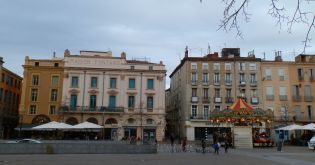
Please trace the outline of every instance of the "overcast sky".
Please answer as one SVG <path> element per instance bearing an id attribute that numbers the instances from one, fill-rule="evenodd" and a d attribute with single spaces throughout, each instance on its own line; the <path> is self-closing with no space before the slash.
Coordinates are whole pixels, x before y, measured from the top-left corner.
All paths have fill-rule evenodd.
<path id="1" fill-rule="evenodd" d="M 179 63 L 184 54 L 184 49 L 187 44 L 192 56 L 202 56 L 207 52 L 208 43 L 212 52 L 219 51 L 224 47 L 240 47 L 242 56 L 246 56 L 248 51 L 254 50 L 257 57 L 263 58 L 264 51 L 267 59 L 273 59 L 275 50 L 282 51 L 284 59 L 291 60 L 304 49 L 301 42 L 305 37 L 307 25 L 302 24 L 294 26 L 292 34 L 286 33 L 286 26 L 280 30 L 276 26 L 276 20 L 267 14 L 269 6 L 269 1 L 258 2 L 250 0 L 248 11 L 251 15 L 251 19 L 249 23 L 239 20 L 244 39 L 236 38 L 234 31 L 228 32 L 218 30 L 224 7 L 221 0 L 205 0 L 201 3 L 197 0 L 78 0 L 0 0 L 0 54 L 5 60 L 4 66 L 22 76 L 23 72 L 22 66 L 25 56 L 37 59 L 47 59 L 52 57 L 54 51 L 61 58 L 65 49 L 69 49 L 72 54 L 79 54 L 80 50 L 106 51 L 111 50 L 114 56 L 119 56 L 122 51 L 127 52 L 127 59 L 148 57 L 153 62 L 157 63 L 162 60 L 166 66 L 168 76 Z M 315 53 L 315 37 L 310 44 L 314 46 L 307 49 L 306 53 Z M 292 5 L 286 2 L 285 6 L 288 12 L 293 10 L 295 1 L 291 1 Z M 307 7 L 314 10 L 314 1 Z M 315 36 L 313 29 L 310 36 Z M 167 78 L 167 87 L 170 82 Z"/>

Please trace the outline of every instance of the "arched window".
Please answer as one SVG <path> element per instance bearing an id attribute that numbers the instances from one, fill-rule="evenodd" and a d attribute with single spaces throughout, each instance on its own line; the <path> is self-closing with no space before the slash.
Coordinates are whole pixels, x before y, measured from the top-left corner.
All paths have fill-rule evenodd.
<path id="1" fill-rule="evenodd" d="M 66 120 L 66 124 L 74 125 L 78 124 L 78 120 L 75 118 L 73 117 L 71 117 Z"/>
<path id="2" fill-rule="evenodd" d="M 135 124 L 135 119 L 131 118 L 128 119 L 128 124 Z"/>
<path id="3" fill-rule="evenodd" d="M 91 123 L 98 124 L 98 120 L 96 118 L 92 117 L 88 118 L 87 121 Z"/>
<path id="4" fill-rule="evenodd" d="M 106 120 L 105 124 L 117 124 L 117 120 L 113 118 L 110 118 Z"/>
<path id="5" fill-rule="evenodd" d="M 152 119 L 147 119 L 146 122 L 148 124 L 154 124 L 154 120 Z"/>

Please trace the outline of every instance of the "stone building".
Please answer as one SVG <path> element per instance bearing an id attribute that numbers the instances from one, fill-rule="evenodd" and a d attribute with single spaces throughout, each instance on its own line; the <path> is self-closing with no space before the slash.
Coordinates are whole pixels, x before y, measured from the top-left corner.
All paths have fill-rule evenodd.
<path id="1" fill-rule="evenodd" d="M 165 67 L 162 62 L 158 63 L 151 63 L 146 60 L 126 60 L 126 53 L 122 52 L 120 57 L 114 57 L 111 52 L 87 51 L 80 51 L 80 55 L 71 55 L 69 50 L 66 50 L 64 56 L 64 76 L 62 98 L 62 107 L 60 113 L 64 122 L 71 124 L 75 124 L 87 121 L 95 123 L 104 126 L 103 137 L 108 140 L 119 140 L 123 138 L 130 138 L 132 137 L 147 140 L 153 140 L 156 138 L 159 142 L 164 138 L 165 116 Z"/>
<path id="2" fill-rule="evenodd" d="M 1 75 L 0 82 L 0 138 L 8 138 L 12 137 L 14 129 L 18 124 L 19 121 L 18 108 L 20 102 L 22 78 L 18 75 L 9 70 L 3 66 L 4 61 L 2 57 L 0 57 L 0 77 Z"/>

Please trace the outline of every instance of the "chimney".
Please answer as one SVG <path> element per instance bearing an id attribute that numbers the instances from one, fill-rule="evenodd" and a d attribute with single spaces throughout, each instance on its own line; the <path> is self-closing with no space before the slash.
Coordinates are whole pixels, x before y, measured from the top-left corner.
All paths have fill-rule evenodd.
<path id="1" fill-rule="evenodd" d="M 126 59 L 126 53 L 124 52 L 121 53 L 121 58 L 124 59 Z"/>
<path id="2" fill-rule="evenodd" d="M 283 60 L 282 61 L 281 51 L 276 51 L 275 54 L 275 61 L 278 62 L 282 62 Z"/>
<path id="3" fill-rule="evenodd" d="M 64 52 L 64 57 L 70 56 L 70 52 L 67 48 Z"/>
<path id="4" fill-rule="evenodd" d="M 185 51 L 185 58 L 188 58 L 188 46 L 186 46 Z"/>
<path id="5" fill-rule="evenodd" d="M 3 66 L 4 60 L 3 62 L 3 57 L 0 57 L 0 66 Z"/>

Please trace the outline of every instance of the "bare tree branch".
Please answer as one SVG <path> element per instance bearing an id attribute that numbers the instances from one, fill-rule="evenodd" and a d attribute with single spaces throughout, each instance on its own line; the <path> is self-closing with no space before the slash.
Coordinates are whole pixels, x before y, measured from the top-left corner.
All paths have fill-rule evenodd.
<path id="1" fill-rule="evenodd" d="M 303 0 L 297 0 L 296 8 L 294 14 L 290 20 L 288 22 L 288 32 L 291 33 L 292 31 L 292 27 L 294 23 L 302 23 L 300 22 L 307 24 L 307 14 L 310 12 L 302 12 L 300 7 L 300 3 L 301 4 Z"/>
<path id="2" fill-rule="evenodd" d="M 282 30 L 282 22 L 286 21 L 287 19 L 288 21 L 288 16 L 284 15 L 285 9 L 286 8 L 282 7 L 281 8 L 276 5 L 276 2 L 277 4 L 279 0 L 271 0 L 271 5 L 270 3 L 271 8 L 269 9 L 268 14 L 269 14 L 276 19 L 277 23 L 275 24 L 278 25 Z"/>
<path id="3" fill-rule="evenodd" d="M 304 41 L 302 41 L 304 44 L 304 48 L 302 53 L 304 54 L 307 47 L 311 47 L 307 44 L 311 41 L 311 38 L 309 36 L 311 29 L 314 28 L 315 30 L 315 13 L 312 20 L 312 22 L 309 26 L 306 36 Z"/>
<path id="4" fill-rule="evenodd" d="M 234 7 L 236 0 L 221 0 L 227 5 L 223 13 L 223 20 L 221 20 L 221 24 L 219 26 L 218 31 L 219 29 L 223 29 L 226 31 L 230 31 L 233 29 L 235 29 L 237 34 L 236 33 L 236 38 L 237 36 L 243 39 L 242 34 L 240 27 L 238 23 L 238 19 L 239 15 L 243 15 L 245 19 L 246 22 L 249 22 L 249 15 L 246 11 L 245 8 L 247 7 L 249 0 L 243 0 L 243 1 L 240 6 L 237 7 L 235 11 L 232 11 L 232 14 L 230 14 Z"/>

